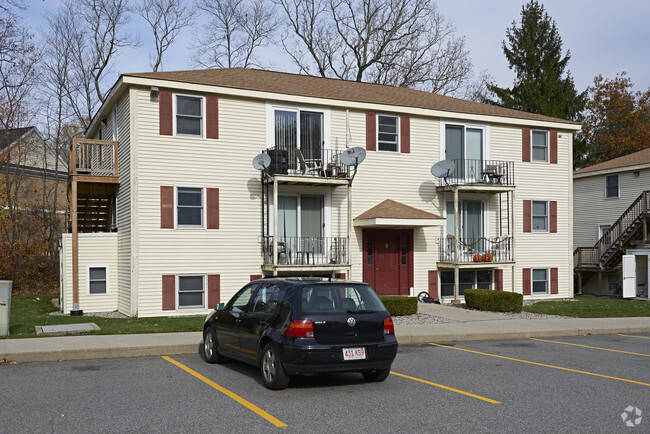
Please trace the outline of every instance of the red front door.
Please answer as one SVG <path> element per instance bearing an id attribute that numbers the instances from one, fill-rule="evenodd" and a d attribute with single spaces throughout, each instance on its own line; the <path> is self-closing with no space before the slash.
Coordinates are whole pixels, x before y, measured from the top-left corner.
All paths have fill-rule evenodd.
<path id="1" fill-rule="evenodd" d="M 363 280 L 373 286 L 378 295 L 408 295 L 413 282 L 413 269 L 412 230 L 374 230 L 368 229 L 363 232 L 364 255 Z"/>

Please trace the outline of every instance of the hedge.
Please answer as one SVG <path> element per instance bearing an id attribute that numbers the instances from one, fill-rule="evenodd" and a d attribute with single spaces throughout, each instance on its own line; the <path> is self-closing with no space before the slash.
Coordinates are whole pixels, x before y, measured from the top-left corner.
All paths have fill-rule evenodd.
<path id="1" fill-rule="evenodd" d="M 497 291 L 482 289 L 468 289 L 464 291 L 464 296 L 467 307 L 479 310 L 493 311 L 498 312 L 521 312 L 523 304 L 523 295 L 517 293 Z"/>
<path id="2" fill-rule="evenodd" d="M 417 313 L 418 301 L 416 297 L 394 296 L 379 296 L 384 305 L 392 316 L 412 315 Z"/>

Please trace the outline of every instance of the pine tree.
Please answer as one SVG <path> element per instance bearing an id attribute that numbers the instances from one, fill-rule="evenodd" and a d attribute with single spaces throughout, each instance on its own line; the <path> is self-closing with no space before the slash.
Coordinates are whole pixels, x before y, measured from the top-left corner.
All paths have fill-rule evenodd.
<path id="1" fill-rule="evenodd" d="M 515 73 L 516 77 L 512 88 L 502 88 L 494 84 L 488 85 L 488 89 L 497 98 L 486 101 L 492 104 L 515 109 L 569 120 L 578 121 L 585 104 L 586 92 L 578 94 L 570 73 L 566 70 L 570 55 L 569 51 L 563 56 L 562 49 L 562 41 L 555 23 L 536 0 L 532 0 L 522 7 L 520 24 L 513 20 L 512 27 L 507 29 L 507 40 L 502 41 L 502 48 L 511 68 Z"/>

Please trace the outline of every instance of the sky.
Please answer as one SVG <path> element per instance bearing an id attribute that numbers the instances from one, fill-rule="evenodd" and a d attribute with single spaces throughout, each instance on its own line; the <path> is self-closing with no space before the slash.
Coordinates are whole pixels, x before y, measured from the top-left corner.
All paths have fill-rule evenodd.
<path id="1" fill-rule="evenodd" d="M 563 42 L 563 52 L 570 51 L 571 57 L 568 66 L 578 91 L 582 91 L 592 84 L 595 76 L 601 74 L 607 78 L 614 78 L 618 72 L 626 71 L 638 90 L 647 90 L 650 86 L 650 27 L 647 23 L 650 12 L 650 0 L 618 0 L 614 2 L 601 0 L 547 0 L 540 1 L 551 18 L 555 21 Z M 444 17 L 454 23 L 458 35 L 466 37 L 466 46 L 470 51 L 475 77 L 483 70 L 491 75 L 499 86 L 510 87 L 515 76 L 508 66 L 501 45 L 513 20 L 519 21 L 521 9 L 526 0 L 437 0 L 438 9 Z M 150 71 L 149 53 L 153 51 L 153 40 L 149 34 L 148 24 L 142 18 L 132 18 L 130 32 L 139 33 L 142 44 L 139 48 L 125 49 L 119 56 L 108 81 L 114 83 L 121 73 Z M 192 69 L 189 53 L 194 29 L 185 29 L 177 41 L 165 54 L 163 61 L 164 70 Z M 44 16 L 49 12 L 53 14 L 59 6 L 59 0 L 28 0 L 29 7 L 22 15 L 34 34 L 48 26 Z M 271 69 L 295 72 L 288 58 L 276 49 L 266 48 L 262 58 L 274 60 L 270 64 Z"/>

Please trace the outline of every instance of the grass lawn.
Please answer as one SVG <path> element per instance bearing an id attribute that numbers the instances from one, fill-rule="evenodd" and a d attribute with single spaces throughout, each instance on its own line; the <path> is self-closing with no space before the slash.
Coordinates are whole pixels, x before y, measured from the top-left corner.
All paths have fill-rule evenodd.
<path id="1" fill-rule="evenodd" d="M 9 338 L 23 338 L 36 337 L 35 326 L 82 323 L 93 322 L 100 327 L 101 331 L 85 333 L 86 334 L 123 334 L 146 333 L 201 331 L 205 316 L 200 316 L 170 318 L 166 317 L 146 318 L 105 318 L 89 316 L 72 317 L 67 315 L 47 315 L 51 312 L 59 310 L 50 302 L 55 296 L 41 296 L 37 298 L 33 296 L 13 296 L 11 301 L 10 334 Z"/>
<path id="2" fill-rule="evenodd" d="M 574 301 L 555 301 L 539 302 L 529 306 L 524 306 L 524 311 L 528 312 L 553 315 L 559 315 L 571 317 L 593 318 L 612 317 L 637 317 L 650 316 L 650 301 L 631 300 L 615 298 L 584 296 L 576 296 Z"/>

